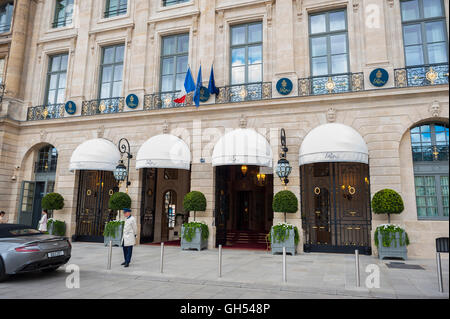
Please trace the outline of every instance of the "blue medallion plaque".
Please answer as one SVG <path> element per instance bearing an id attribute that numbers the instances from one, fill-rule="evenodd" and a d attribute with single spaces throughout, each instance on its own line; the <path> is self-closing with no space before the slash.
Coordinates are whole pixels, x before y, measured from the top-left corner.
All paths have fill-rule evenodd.
<path id="1" fill-rule="evenodd" d="M 385 85 L 388 82 L 389 78 L 389 74 L 386 70 L 381 68 L 374 69 L 371 73 L 369 78 L 371 83 L 376 87 L 381 87 Z"/>
<path id="2" fill-rule="evenodd" d="M 203 104 L 204 103 L 208 101 L 210 97 L 210 93 L 208 89 L 209 88 L 207 88 L 203 86 L 200 89 L 200 100 Z"/>
<path id="3" fill-rule="evenodd" d="M 276 87 L 276 88 L 279 94 L 284 95 L 288 95 L 292 92 L 293 86 L 292 82 L 290 79 L 286 78 L 282 78 L 277 82 Z"/>
<path id="4" fill-rule="evenodd" d="M 70 115 L 74 115 L 76 112 L 76 106 L 75 102 L 71 101 L 68 101 L 65 105 L 65 111 Z"/>
<path id="5" fill-rule="evenodd" d="M 129 108 L 134 109 L 138 107 L 139 103 L 139 98 L 134 94 L 129 94 L 126 99 L 126 103 Z"/>

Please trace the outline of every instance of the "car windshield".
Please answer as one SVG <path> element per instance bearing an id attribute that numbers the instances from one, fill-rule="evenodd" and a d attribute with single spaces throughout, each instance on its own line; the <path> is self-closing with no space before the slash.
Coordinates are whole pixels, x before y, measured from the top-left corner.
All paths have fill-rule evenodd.
<path id="1" fill-rule="evenodd" d="M 41 232 L 37 230 L 33 229 L 14 229 L 16 230 L 11 230 L 9 231 L 12 236 L 19 236 L 30 235 L 34 235 L 41 234 Z"/>
<path id="2" fill-rule="evenodd" d="M 12 238 L 22 236 L 31 236 L 43 234 L 37 230 L 24 226 L 18 225 L 20 226 L 13 226 L 5 224 L 6 225 L 0 225 L 0 238 Z"/>

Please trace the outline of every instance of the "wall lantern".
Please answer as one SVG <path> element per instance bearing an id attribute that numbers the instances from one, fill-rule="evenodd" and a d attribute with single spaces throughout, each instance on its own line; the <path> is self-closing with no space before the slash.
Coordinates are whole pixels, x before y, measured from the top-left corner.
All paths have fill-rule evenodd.
<path id="1" fill-rule="evenodd" d="M 129 173 L 130 161 L 133 157 L 130 152 L 130 145 L 127 139 L 123 138 L 119 141 L 118 148 L 123 157 L 123 154 L 127 154 L 128 164 L 128 166 L 125 166 L 123 160 L 121 159 L 119 163 L 114 172 L 114 176 L 115 178 L 119 183 L 119 185 L 126 180 L 126 191 L 128 194 L 128 188 L 131 184 L 131 182 L 129 182 Z"/>
<path id="2" fill-rule="evenodd" d="M 246 165 L 242 165 L 241 167 L 241 171 L 244 177 L 245 175 L 246 177 L 246 175 L 248 171 L 248 166 Z"/>
<path id="3" fill-rule="evenodd" d="M 281 129 L 281 139 L 282 151 L 280 155 L 280 160 L 279 160 L 276 168 L 276 172 L 278 176 L 285 186 L 289 183 L 289 179 L 288 178 L 292 170 L 292 168 L 290 165 L 289 161 L 286 159 L 287 155 L 288 149 L 286 145 L 286 134 L 284 129 L 285 128 Z"/>

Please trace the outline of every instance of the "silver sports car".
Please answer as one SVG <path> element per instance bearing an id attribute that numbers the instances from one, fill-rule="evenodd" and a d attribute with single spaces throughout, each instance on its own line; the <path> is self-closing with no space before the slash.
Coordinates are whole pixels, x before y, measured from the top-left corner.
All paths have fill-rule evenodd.
<path id="1" fill-rule="evenodd" d="M 11 224 L 0 224 L 0 281 L 4 280 L 8 275 L 37 271 L 41 271 L 50 272 L 67 263 L 71 257 L 71 244 L 67 238 L 48 235 L 43 234 L 40 232 L 27 226 Z"/>

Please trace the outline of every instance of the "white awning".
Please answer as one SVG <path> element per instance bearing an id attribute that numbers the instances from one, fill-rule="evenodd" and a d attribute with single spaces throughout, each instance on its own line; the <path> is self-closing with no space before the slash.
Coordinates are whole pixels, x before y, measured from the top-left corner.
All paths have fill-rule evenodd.
<path id="1" fill-rule="evenodd" d="M 101 138 L 86 141 L 78 146 L 72 154 L 70 162 L 70 171 L 79 170 L 91 170 L 114 171 L 119 162 L 121 156 L 117 146 L 111 141 Z"/>
<path id="2" fill-rule="evenodd" d="M 167 134 L 158 135 L 151 138 L 142 145 L 137 154 L 136 163 L 136 169 L 149 168 L 169 168 L 190 170 L 191 156 L 190 150 L 187 144 L 181 139 L 173 135 Z"/>
<path id="3" fill-rule="evenodd" d="M 212 159 L 212 166 L 238 165 L 252 165 L 272 168 L 273 162 L 273 154 L 270 145 L 264 136 L 251 129 L 237 129 L 226 134 L 219 140 L 214 148 Z"/>
<path id="4" fill-rule="evenodd" d="M 355 162 L 368 164 L 369 155 L 367 146 L 361 135 L 354 128 L 338 123 L 330 123 L 318 127 L 312 130 L 305 138 L 300 148 L 299 161 L 300 166 L 313 163 L 324 162 Z"/>

